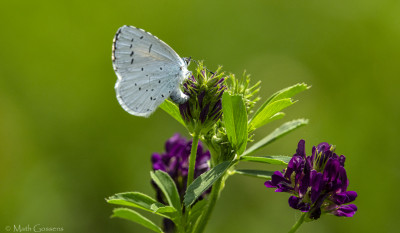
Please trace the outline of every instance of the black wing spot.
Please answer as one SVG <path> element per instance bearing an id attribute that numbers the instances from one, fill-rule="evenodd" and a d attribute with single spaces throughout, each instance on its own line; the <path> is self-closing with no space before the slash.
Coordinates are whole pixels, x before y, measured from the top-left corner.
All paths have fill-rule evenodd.
<path id="1" fill-rule="evenodd" d="M 137 86 L 137 83 L 135 83 L 135 86 Z"/>
<path id="2" fill-rule="evenodd" d="M 160 67 L 160 70 L 162 70 L 162 67 Z"/>
<path id="3" fill-rule="evenodd" d="M 158 83 L 161 83 L 161 80 L 159 80 Z"/>
<path id="4" fill-rule="evenodd" d="M 130 54 L 131 58 L 134 54 L 134 51 L 133 50 Z"/>
<path id="5" fill-rule="evenodd" d="M 164 98 L 164 95 L 162 93 L 161 97 Z"/>
<path id="6" fill-rule="evenodd" d="M 134 61 L 134 60 L 132 57 L 131 62 L 132 65 Z"/>
<path id="7" fill-rule="evenodd" d="M 144 68 L 142 66 L 141 71 L 144 71 Z"/>
<path id="8" fill-rule="evenodd" d="M 149 46 L 149 54 L 151 52 L 152 44 Z"/>
<path id="9" fill-rule="evenodd" d="M 134 38 L 132 38 L 131 41 L 132 43 L 134 40 Z"/>
<path id="10" fill-rule="evenodd" d="M 141 36 L 140 39 L 143 39 L 143 36 Z"/>
<path id="11" fill-rule="evenodd" d="M 148 91 L 146 88 L 146 93 Z"/>
<path id="12" fill-rule="evenodd" d="M 154 91 L 154 89 L 151 89 L 151 91 Z"/>
<path id="13" fill-rule="evenodd" d="M 147 109 L 147 111 L 150 111 L 150 109 Z"/>
<path id="14" fill-rule="evenodd" d="M 134 47 L 132 46 L 134 45 L 130 44 L 130 48 Z"/>
<path id="15" fill-rule="evenodd" d="M 141 87 L 139 87 L 139 92 L 141 89 Z"/>
<path id="16" fill-rule="evenodd" d="M 150 100 L 153 100 L 152 96 L 151 98 L 150 96 Z"/>
<path id="17" fill-rule="evenodd" d="M 152 99 L 155 100 L 156 100 L 156 98 Z"/>

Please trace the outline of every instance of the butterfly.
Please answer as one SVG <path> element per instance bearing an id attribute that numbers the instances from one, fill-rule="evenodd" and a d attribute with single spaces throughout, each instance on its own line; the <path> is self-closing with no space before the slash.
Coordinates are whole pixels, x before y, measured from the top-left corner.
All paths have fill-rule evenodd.
<path id="1" fill-rule="evenodd" d="M 118 78 L 115 87 L 117 98 L 122 108 L 132 115 L 147 117 L 152 114 L 163 101 L 170 97 L 172 101 L 178 104 L 184 103 L 190 98 L 181 91 L 180 86 L 182 83 L 191 73 L 188 69 L 190 58 L 182 58 L 167 44 L 150 33 L 135 27 L 126 25 L 119 28 L 113 40 L 112 55 L 113 68 Z"/>

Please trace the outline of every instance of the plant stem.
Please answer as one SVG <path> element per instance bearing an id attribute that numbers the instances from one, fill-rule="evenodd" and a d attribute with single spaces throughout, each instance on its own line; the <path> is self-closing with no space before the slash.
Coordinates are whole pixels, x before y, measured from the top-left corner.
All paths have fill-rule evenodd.
<path id="1" fill-rule="evenodd" d="M 207 224 L 215 205 L 219 195 L 223 178 L 223 176 L 216 181 L 212 187 L 211 193 L 209 198 L 207 208 L 201 216 L 199 222 L 193 232 L 194 233 L 202 233 L 204 230 Z"/>
<path id="2" fill-rule="evenodd" d="M 303 213 L 296 223 L 295 223 L 291 229 L 288 233 L 292 233 L 296 232 L 298 228 L 299 228 L 304 221 L 304 219 L 307 213 Z"/>
<path id="3" fill-rule="evenodd" d="M 195 167 L 197 151 L 198 143 L 200 135 L 200 130 L 195 130 L 193 137 L 192 145 L 191 149 L 191 153 L 189 159 L 188 177 L 187 180 L 187 189 L 192 182 L 193 182 L 194 176 Z"/>

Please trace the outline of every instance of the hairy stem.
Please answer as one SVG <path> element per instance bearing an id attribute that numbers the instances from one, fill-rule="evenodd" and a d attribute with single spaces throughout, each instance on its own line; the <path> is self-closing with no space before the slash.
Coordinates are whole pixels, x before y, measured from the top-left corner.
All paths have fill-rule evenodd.
<path id="1" fill-rule="evenodd" d="M 220 191 L 223 178 L 223 176 L 216 181 L 212 187 L 211 193 L 209 197 L 208 204 L 206 208 L 206 209 L 201 216 L 199 221 L 196 227 L 193 232 L 194 233 L 202 233 L 204 230 L 207 224 L 215 205 L 217 200 L 219 196 Z"/>
<path id="2" fill-rule="evenodd" d="M 190 156 L 189 159 L 188 178 L 187 179 L 187 189 L 192 182 L 193 182 L 194 178 L 195 165 L 196 161 L 197 149 L 200 135 L 200 131 L 196 129 L 193 135 L 193 139 Z"/>
<path id="3" fill-rule="evenodd" d="M 304 219 L 307 213 L 303 213 L 297 222 L 296 222 L 288 233 L 292 233 L 296 232 L 299 227 L 301 226 L 304 221 Z"/>

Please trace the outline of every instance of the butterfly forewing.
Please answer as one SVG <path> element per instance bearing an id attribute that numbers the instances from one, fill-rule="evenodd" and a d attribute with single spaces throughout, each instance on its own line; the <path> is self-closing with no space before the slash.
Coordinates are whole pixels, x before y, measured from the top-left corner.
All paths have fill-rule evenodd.
<path id="1" fill-rule="evenodd" d="M 124 26 L 119 29 L 114 38 L 112 58 L 114 70 L 119 78 L 115 86 L 118 100 L 123 108 L 128 112 L 134 115 L 143 116 L 147 117 L 178 87 L 180 82 L 185 75 L 186 66 L 183 61 L 175 51 L 162 41 L 144 30 L 129 26 Z"/>

